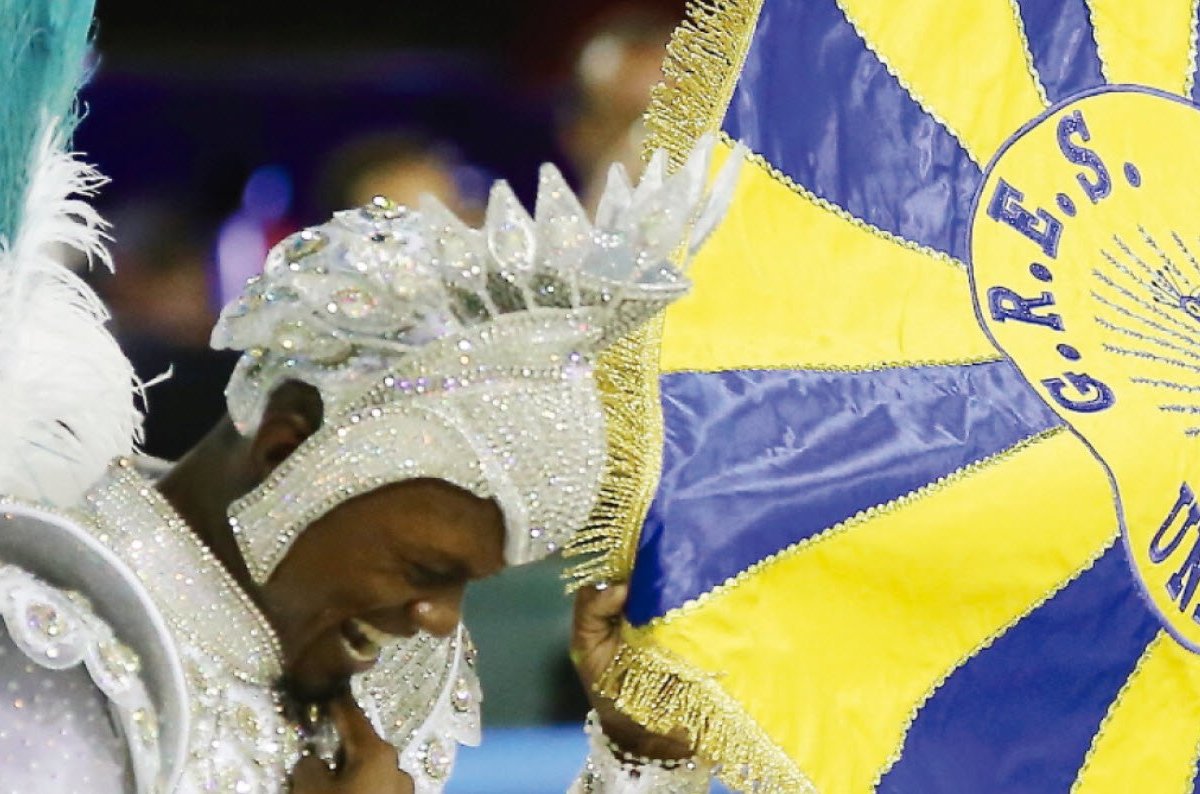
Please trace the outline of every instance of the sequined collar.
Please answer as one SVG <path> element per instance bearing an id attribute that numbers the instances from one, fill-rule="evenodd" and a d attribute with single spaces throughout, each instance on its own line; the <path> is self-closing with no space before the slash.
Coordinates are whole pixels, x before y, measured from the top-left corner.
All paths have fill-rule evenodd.
<path id="1" fill-rule="evenodd" d="M 265 617 L 227 571 L 150 482 L 140 475 L 127 460 L 114 462 L 103 480 L 86 495 L 84 509 L 95 525 L 98 539 L 128 563 L 157 601 L 173 633 L 246 683 L 270 687 L 280 678 L 282 654 L 277 636 Z"/>

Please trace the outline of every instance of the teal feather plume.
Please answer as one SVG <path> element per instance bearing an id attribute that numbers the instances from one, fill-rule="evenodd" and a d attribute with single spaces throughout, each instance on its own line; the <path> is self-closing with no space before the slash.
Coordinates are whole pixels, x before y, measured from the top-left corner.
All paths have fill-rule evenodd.
<path id="1" fill-rule="evenodd" d="M 112 458 L 129 454 L 140 434 L 141 416 L 134 398 L 141 388 L 128 361 L 107 329 L 108 312 L 91 287 L 63 263 L 67 250 L 111 267 L 106 223 L 89 201 L 106 178 L 69 149 L 69 136 L 79 118 L 75 95 L 87 73 L 93 0 L 0 0 L 0 406 L 0 493 L 69 507 L 103 472 Z"/>
<path id="2" fill-rule="evenodd" d="M 68 140 L 78 118 L 75 97 L 86 76 L 94 0 L 0 0 L 0 236 L 11 244 L 21 225 L 26 192 L 31 181 L 35 152 L 49 124 L 56 124 L 64 140 Z"/>

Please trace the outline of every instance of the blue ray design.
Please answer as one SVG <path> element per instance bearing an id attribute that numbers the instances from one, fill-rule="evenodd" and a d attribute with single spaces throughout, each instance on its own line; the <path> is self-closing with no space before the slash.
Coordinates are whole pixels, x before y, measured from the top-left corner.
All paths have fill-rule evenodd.
<path id="1" fill-rule="evenodd" d="M 1051 103 L 1056 103 L 1082 91 L 1105 84 L 1093 28 L 1085 0 L 1015 0 L 1021 16 L 1036 71 Z"/>
<path id="2" fill-rule="evenodd" d="M 1122 544 L 1116 543 L 1087 571 L 953 673 L 922 708 L 908 735 L 900 759 L 879 784 L 878 794 L 992 794 L 1062 794 L 1069 791 L 1104 716 L 1153 637 L 1162 627 L 1139 593 Z"/>
<path id="3" fill-rule="evenodd" d="M 863 509 L 890 501 L 1060 423 L 1007 360 L 967 366 L 917 367 L 868 372 L 748 371 L 671 373 L 661 378 L 665 427 L 664 462 L 659 491 L 645 521 L 632 577 L 626 616 L 638 626 L 708 591 L 762 559 L 853 516 Z"/>
<path id="4" fill-rule="evenodd" d="M 833 0 L 765 4 L 722 129 L 732 137 L 741 140 L 795 182 L 867 222 L 889 232 L 963 260 L 967 257 L 965 237 L 973 195 L 981 179 L 980 170 L 953 136 L 923 110 L 871 52 Z"/>

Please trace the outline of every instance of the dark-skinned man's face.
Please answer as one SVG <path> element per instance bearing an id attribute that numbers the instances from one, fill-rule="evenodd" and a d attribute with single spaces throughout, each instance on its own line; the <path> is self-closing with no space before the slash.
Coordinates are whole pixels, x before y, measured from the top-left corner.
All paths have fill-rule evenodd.
<path id="1" fill-rule="evenodd" d="M 342 503 L 303 531 L 261 590 L 262 606 L 279 635 L 283 650 L 286 685 L 292 694 L 304 701 L 322 701 L 341 691 L 350 675 L 372 667 L 378 655 L 380 644 L 395 636 L 407 637 L 421 631 L 444 637 L 454 630 L 461 618 L 461 607 L 466 583 L 498 572 L 504 565 L 504 524 L 498 506 L 442 481 L 425 479 L 389 485 Z"/>

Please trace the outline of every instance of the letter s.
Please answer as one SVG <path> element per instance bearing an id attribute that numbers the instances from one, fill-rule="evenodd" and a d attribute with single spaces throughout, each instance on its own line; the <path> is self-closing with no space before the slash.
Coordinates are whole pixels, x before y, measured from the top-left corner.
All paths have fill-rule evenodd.
<path id="1" fill-rule="evenodd" d="M 1112 183 L 1108 170 L 1095 150 L 1073 143 L 1070 139 L 1076 132 L 1084 143 L 1090 141 L 1090 134 L 1080 111 L 1076 110 L 1060 119 L 1057 130 L 1057 138 L 1060 149 L 1068 161 L 1089 168 L 1095 175 L 1095 182 L 1089 181 L 1085 173 L 1077 173 L 1076 178 L 1091 202 L 1095 204 L 1111 193 Z"/>

